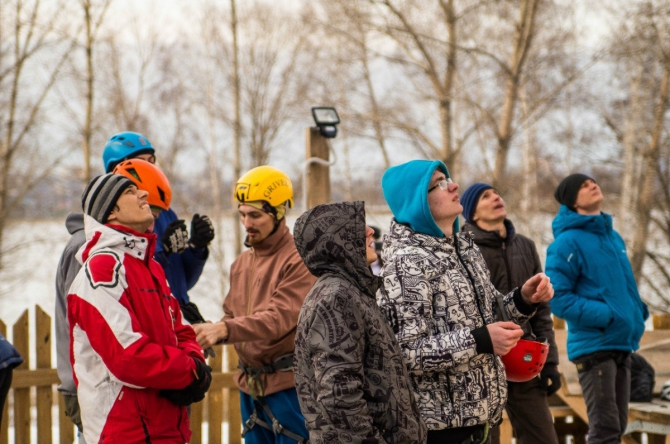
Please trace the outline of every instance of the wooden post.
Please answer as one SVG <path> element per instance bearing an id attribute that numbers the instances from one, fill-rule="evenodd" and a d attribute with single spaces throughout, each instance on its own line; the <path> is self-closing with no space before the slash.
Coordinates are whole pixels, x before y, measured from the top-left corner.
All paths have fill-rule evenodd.
<path id="1" fill-rule="evenodd" d="M 66 408 L 63 394 L 59 392 L 58 394 L 59 404 L 59 416 L 58 414 L 59 422 L 59 443 L 72 443 L 74 440 L 74 425 L 70 419 L 66 414 Z"/>
<path id="2" fill-rule="evenodd" d="M 51 369 L 51 319 L 39 305 L 35 307 L 36 351 L 36 368 L 41 369 Z M 37 387 L 36 403 L 37 413 L 37 440 L 38 444 L 51 444 L 52 440 L 52 420 L 53 390 L 53 386 L 44 386 L 42 387 Z"/>
<path id="3" fill-rule="evenodd" d="M 318 128 L 306 128 L 306 157 L 307 161 L 306 170 L 306 179 L 303 185 L 303 192 L 306 193 L 306 201 L 307 209 L 311 209 L 317 205 L 330 202 L 331 196 L 329 169 L 331 167 L 309 160 L 314 158 L 321 159 L 327 163 L 329 160 L 329 144 L 327 139 L 320 135 Z"/>
<path id="4" fill-rule="evenodd" d="M 554 330 L 565 330 L 565 320 L 556 316 L 553 316 L 553 326 Z"/>
<path id="5" fill-rule="evenodd" d="M 206 400 L 207 404 L 209 431 L 208 442 L 213 443 L 222 443 L 223 403 L 223 389 L 217 388 L 208 392 Z M 208 363 L 215 373 L 220 373 L 223 369 L 223 351 L 221 346 L 215 346 L 216 357 L 212 357 L 208 358 Z"/>
<path id="6" fill-rule="evenodd" d="M 242 426 L 242 421 L 240 403 L 240 396 L 238 388 L 231 388 L 228 392 L 228 414 L 229 434 L 228 444 L 241 444 L 242 440 L 241 436 Z M 229 372 L 236 372 L 238 364 L 238 356 L 233 345 L 227 345 L 225 349 L 227 357 L 227 366 L 226 370 Z"/>
<path id="7" fill-rule="evenodd" d="M 31 440 L 30 407 L 30 388 L 14 388 L 14 417 L 15 439 L 15 444 L 30 444 Z M 29 313 L 26 309 L 13 327 L 13 344 L 24 360 L 22 364 L 15 368 L 15 370 L 25 370 L 30 368 L 29 335 Z"/>
<path id="8" fill-rule="evenodd" d="M 652 318 L 653 330 L 666 330 L 670 329 L 670 314 L 654 314 Z"/>
<path id="9" fill-rule="evenodd" d="M 190 443 L 193 444 L 202 444 L 202 435 L 203 413 L 203 402 L 199 402 L 191 404 L 190 409 L 190 417 L 191 431 L 192 433 Z"/>

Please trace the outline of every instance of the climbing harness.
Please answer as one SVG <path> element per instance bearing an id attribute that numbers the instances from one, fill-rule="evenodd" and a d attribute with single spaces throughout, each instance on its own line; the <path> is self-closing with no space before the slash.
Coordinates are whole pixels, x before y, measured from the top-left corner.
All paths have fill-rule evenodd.
<path id="1" fill-rule="evenodd" d="M 285 428 L 277 419 L 265 401 L 263 387 L 260 378 L 261 374 L 269 374 L 277 372 L 293 371 L 293 355 L 289 354 L 280 357 L 271 364 L 258 367 L 246 366 L 239 360 L 238 367 L 247 377 L 250 394 L 254 402 L 254 410 L 244 425 L 242 433 L 242 437 L 256 425 L 260 426 L 272 432 L 276 435 L 282 434 L 295 441 L 299 444 L 308 444 L 309 440 Z M 269 419 L 271 424 L 259 418 L 259 407 L 263 410 Z"/>

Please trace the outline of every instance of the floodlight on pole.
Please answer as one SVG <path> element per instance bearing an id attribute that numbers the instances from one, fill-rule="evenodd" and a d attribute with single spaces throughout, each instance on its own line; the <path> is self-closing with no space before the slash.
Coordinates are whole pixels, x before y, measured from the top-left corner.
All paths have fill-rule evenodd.
<path id="1" fill-rule="evenodd" d="M 320 134 L 326 138 L 335 138 L 337 134 L 337 125 L 341 122 L 337 113 L 334 107 L 311 107 L 312 115 Z"/>

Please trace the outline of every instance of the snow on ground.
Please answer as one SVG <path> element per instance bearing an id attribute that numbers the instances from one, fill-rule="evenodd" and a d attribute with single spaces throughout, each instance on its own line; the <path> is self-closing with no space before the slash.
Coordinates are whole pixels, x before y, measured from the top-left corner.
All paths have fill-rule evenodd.
<path id="1" fill-rule="evenodd" d="M 0 271 L 0 319 L 6 323 L 9 329 L 26 309 L 31 310 L 31 320 L 33 307 L 38 304 L 53 318 L 55 302 L 55 279 L 58 262 L 63 249 L 70 236 L 65 227 L 64 220 L 19 221 L 11 223 L 5 238 L 3 267 Z M 233 223 L 239 223 L 229 217 L 218 224 L 215 239 L 210 248 L 210 256 L 207 262 L 202 276 L 196 285 L 189 293 L 191 300 L 197 304 L 205 318 L 217 321 L 222 315 L 222 302 L 228 287 L 227 273 L 234 258 L 234 231 Z M 369 214 L 368 223 L 380 227 L 384 232 L 388 228 L 391 214 L 381 213 Z M 288 216 L 287 221 L 291 229 L 300 212 Z"/>
<path id="2" fill-rule="evenodd" d="M 11 340 L 11 327 L 25 310 L 29 310 L 32 328 L 34 316 L 34 306 L 38 305 L 52 317 L 52 329 L 55 303 L 55 279 L 57 267 L 61 253 L 70 236 L 65 227 L 64 220 L 15 221 L 9 226 L 4 247 L 3 267 L 0 271 L 0 318 L 7 326 L 9 339 Z M 227 288 L 227 271 L 234 258 L 234 233 L 233 223 L 239 223 L 231 218 L 217 224 L 216 237 L 210 248 L 210 256 L 207 262 L 202 276 L 196 285 L 189 293 L 191 300 L 197 304 L 205 318 L 217 321 L 222 315 L 222 304 Z M 368 223 L 385 230 L 389 227 L 390 214 L 380 213 L 368 215 Z M 58 436 L 57 408 L 54 408 L 53 427 L 53 436 Z M 33 419 L 32 442 L 36 442 L 36 412 L 33 407 Z M 287 217 L 288 224 L 291 229 L 299 213 Z M 208 424 L 203 425 L 203 442 L 207 442 Z M 14 430 L 11 426 L 9 432 L 9 441 L 14 443 Z M 223 432 L 226 437 L 228 424 L 223 423 Z M 55 367 L 55 347 L 51 352 Z M 34 364 L 35 360 L 34 353 L 30 358 Z"/>

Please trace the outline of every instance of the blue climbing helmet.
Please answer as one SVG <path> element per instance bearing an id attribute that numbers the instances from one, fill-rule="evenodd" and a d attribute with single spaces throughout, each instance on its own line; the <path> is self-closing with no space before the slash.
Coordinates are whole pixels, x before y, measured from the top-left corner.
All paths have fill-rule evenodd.
<path id="1" fill-rule="evenodd" d="M 113 135 L 106 143 L 103 153 L 103 161 L 106 173 L 111 172 L 117 164 L 124 160 L 135 157 L 142 154 L 154 154 L 155 151 L 149 140 L 141 134 L 135 132 L 125 131 Z"/>

